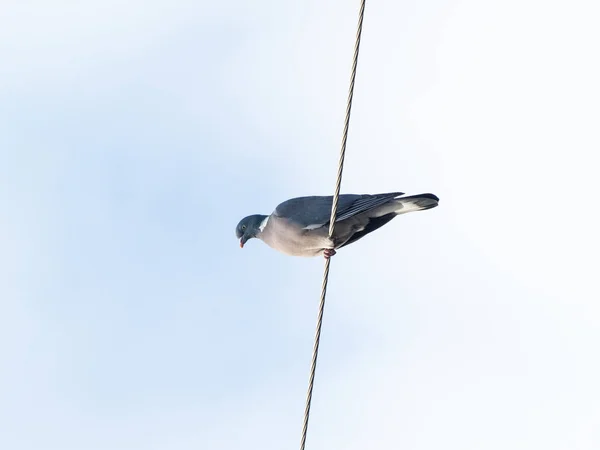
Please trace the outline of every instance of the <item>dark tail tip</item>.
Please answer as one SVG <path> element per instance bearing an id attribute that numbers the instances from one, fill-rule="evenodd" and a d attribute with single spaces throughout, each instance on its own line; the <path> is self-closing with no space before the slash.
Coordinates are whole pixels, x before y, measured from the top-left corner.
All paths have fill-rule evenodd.
<path id="1" fill-rule="evenodd" d="M 429 193 L 424 193 L 400 198 L 399 200 L 417 206 L 419 210 L 425 210 L 437 207 L 438 205 L 439 199 L 436 195 Z"/>
<path id="2" fill-rule="evenodd" d="M 421 194 L 415 197 L 418 197 L 425 198 L 433 200 L 437 202 L 439 202 L 439 198 L 435 195 L 430 193 L 424 193 L 426 194 Z"/>

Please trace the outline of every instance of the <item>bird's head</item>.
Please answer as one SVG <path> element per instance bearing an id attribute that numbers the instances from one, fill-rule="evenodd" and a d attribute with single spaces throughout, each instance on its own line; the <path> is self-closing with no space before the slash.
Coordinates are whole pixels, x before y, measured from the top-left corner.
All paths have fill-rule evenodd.
<path id="1" fill-rule="evenodd" d="M 236 228 L 236 235 L 239 240 L 240 238 L 240 247 L 243 248 L 245 244 L 249 239 L 256 238 L 261 231 L 260 226 L 267 216 L 261 215 L 255 214 L 257 215 L 251 215 L 244 218 L 239 222 Z"/>

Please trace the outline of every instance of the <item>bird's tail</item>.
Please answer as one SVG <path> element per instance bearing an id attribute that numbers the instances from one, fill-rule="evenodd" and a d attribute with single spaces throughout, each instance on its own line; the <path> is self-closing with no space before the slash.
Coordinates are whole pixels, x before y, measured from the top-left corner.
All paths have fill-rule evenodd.
<path id="1" fill-rule="evenodd" d="M 396 214 L 402 214 L 417 211 L 425 210 L 433 208 L 438 206 L 439 198 L 435 195 L 428 193 L 423 194 L 403 197 L 395 199 L 396 204 L 398 205 L 398 209 L 394 210 Z"/>

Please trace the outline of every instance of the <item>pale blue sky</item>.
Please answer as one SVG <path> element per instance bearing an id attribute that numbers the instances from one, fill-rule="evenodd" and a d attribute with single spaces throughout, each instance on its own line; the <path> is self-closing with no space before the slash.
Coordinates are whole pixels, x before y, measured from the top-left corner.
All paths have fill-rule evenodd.
<path id="1" fill-rule="evenodd" d="M 240 250 L 233 230 L 239 219 L 250 213 L 268 213 L 281 201 L 297 195 L 328 194 L 333 190 L 358 6 L 337 0 L 239 2 L 145 1 L 8 1 L 0 9 L 0 448 L 14 450 L 278 449 L 298 447 L 323 264 L 321 259 L 297 259 L 280 255 L 256 240 Z M 343 192 L 434 192 L 442 199 L 438 209 L 402 217 L 334 257 L 307 449 L 594 449 L 600 447 L 600 309 L 597 283 L 598 213 L 595 205 L 599 111 L 598 6 L 582 0 L 563 5 L 532 0 L 500 2 L 442 0 L 427 2 L 368 2 Z"/>

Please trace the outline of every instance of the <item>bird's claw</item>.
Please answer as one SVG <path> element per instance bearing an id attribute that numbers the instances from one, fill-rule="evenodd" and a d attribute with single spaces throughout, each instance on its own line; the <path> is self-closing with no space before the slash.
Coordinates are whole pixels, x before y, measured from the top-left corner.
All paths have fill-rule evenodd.
<path id="1" fill-rule="evenodd" d="M 325 259 L 328 259 L 336 254 L 336 253 L 335 249 L 325 249 L 323 253 Z"/>

